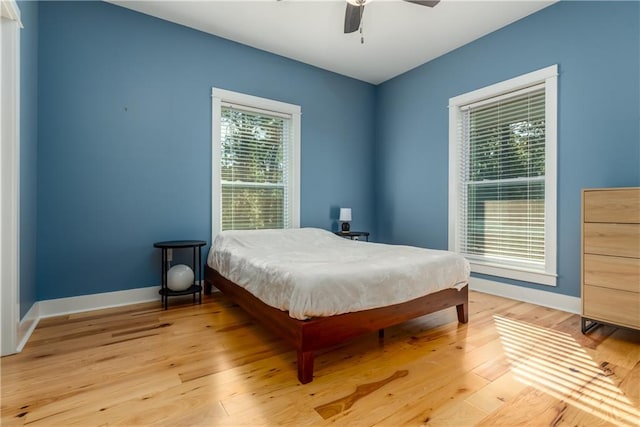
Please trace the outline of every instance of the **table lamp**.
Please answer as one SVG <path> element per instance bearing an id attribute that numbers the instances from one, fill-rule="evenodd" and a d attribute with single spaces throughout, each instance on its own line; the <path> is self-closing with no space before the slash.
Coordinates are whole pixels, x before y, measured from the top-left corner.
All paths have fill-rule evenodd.
<path id="1" fill-rule="evenodd" d="M 342 222 L 341 227 L 341 231 L 344 233 L 348 233 L 350 230 L 350 226 L 349 222 L 353 219 L 352 218 L 351 208 L 340 208 L 340 214 L 339 221 L 341 221 Z"/>

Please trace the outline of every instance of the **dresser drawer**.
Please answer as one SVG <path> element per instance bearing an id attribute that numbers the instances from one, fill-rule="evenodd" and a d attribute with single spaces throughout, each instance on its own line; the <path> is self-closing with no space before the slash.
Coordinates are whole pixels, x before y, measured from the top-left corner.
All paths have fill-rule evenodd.
<path id="1" fill-rule="evenodd" d="M 629 292 L 588 285 L 584 285 L 583 290 L 583 316 L 595 320 L 618 324 L 636 329 L 640 329 L 640 293 Z"/>
<path id="2" fill-rule="evenodd" d="M 635 292 L 640 292 L 640 259 L 585 254 L 584 259 L 584 284 Z"/>
<path id="3" fill-rule="evenodd" d="M 640 258 L 640 224 L 616 224 L 594 223 L 584 223 L 584 254 L 593 254 Z"/>
<path id="4" fill-rule="evenodd" d="M 631 223 L 640 223 L 640 189 L 636 188 L 631 188 L 627 189 L 599 190 L 585 190 L 583 196 L 584 222 Z"/>

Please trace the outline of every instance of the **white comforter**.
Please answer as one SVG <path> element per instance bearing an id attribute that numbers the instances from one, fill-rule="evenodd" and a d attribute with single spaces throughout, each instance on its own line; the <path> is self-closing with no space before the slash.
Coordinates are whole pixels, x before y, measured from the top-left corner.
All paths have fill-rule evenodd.
<path id="1" fill-rule="evenodd" d="M 465 258 L 451 252 L 413 247 L 362 242 L 345 239 L 325 230 L 309 228 L 283 230 L 225 231 L 216 237 L 208 256 L 208 265 L 219 272 L 222 276 L 241 286 L 269 305 L 289 312 L 290 316 L 301 320 L 312 317 L 327 316 L 385 306 L 408 301 L 442 289 L 454 287 L 461 288 L 468 282 L 470 267 Z"/>

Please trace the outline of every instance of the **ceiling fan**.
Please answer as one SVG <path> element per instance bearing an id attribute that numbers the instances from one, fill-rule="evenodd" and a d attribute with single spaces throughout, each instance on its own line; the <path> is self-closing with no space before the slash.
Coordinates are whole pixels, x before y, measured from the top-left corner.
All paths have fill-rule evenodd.
<path id="1" fill-rule="evenodd" d="M 354 32 L 359 29 L 362 34 L 362 30 L 361 23 L 365 4 L 369 3 L 372 0 L 347 0 L 344 27 L 344 32 L 345 34 Z M 403 0 L 408 2 L 423 6 L 432 7 L 436 6 L 441 0 Z M 364 42 L 362 38 L 361 40 L 362 44 Z"/>

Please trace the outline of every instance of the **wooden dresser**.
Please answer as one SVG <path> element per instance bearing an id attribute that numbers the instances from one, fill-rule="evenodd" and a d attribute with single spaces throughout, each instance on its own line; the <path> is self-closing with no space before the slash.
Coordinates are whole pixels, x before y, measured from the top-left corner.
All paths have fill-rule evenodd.
<path id="1" fill-rule="evenodd" d="M 640 329 L 640 188 L 611 188 L 609 189 L 584 189 L 582 193 L 582 315 L 581 328 L 584 333 L 601 323 Z"/>

